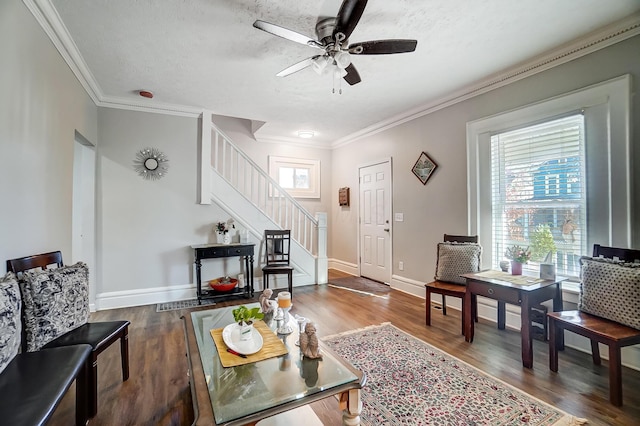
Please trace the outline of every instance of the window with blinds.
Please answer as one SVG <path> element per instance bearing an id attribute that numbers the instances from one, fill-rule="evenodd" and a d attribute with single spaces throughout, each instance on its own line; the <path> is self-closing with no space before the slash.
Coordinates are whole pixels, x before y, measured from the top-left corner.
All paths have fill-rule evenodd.
<path id="1" fill-rule="evenodd" d="M 497 269 L 499 261 L 504 260 L 507 247 L 517 245 L 531 248 L 532 258 L 525 268 L 538 269 L 539 264 L 545 262 L 555 263 L 558 274 L 577 276 L 580 270 L 579 259 L 586 250 L 586 197 L 584 119 L 582 113 L 494 135 L 491 138 L 491 181 L 493 245 L 492 250 L 493 267 Z"/>

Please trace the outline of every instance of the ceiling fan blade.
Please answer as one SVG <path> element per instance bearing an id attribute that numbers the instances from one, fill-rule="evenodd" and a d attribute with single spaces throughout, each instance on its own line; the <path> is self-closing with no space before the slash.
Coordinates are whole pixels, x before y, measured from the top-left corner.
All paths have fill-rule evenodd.
<path id="1" fill-rule="evenodd" d="M 276 76 L 280 77 L 284 77 L 292 74 L 299 71 L 312 65 L 314 60 L 318 58 L 321 55 L 316 55 L 316 56 L 308 58 L 297 63 L 279 72 Z"/>
<path id="2" fill-rule="evenodd" d="M 262 30 L 266 32 L 301 44 L 309 45 L 315 47 L 320 47 L 319 42 L 310 38 L 309 37 L 294 31 L 274 24 L 259 20 L 257 20 L 252 24 L 256 28 Z"/>
<path id="3" fill-rule="evenodd" d="M 332 35 L 335 39 L 336 33 L 343 33 L 346 39 L 348 39 L 358 23 L 364 11 L 367 1 L 368 0 L 344 0 L 336 18 L 336 25 Z"/>
<path id="4" fill-rule="evenodd" d="M 386 54 L 406 53 L 415 51 L 417 44 L 417 40 L 397 39 L 391 39 L 389 40 L 379 40 L 360 42 L 349 45 L 348 49 L 350 53 L 363 55 Z M 359 47 L 362 47 L 362 51 L 357 53 Z"/>
<path id="5" fill-rule="evenodd" d="M 361 79 L 358 72 L 353 64 L 349 64 L 344 70 L 348 73 L 344 76 L 344 80 L 350 85 L 354 85 L 362 81 L 361 80 Z"/>

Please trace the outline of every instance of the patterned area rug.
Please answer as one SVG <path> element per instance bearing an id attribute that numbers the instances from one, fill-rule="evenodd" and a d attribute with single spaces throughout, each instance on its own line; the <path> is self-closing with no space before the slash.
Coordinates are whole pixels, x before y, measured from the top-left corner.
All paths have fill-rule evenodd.
<path id="1" fill-rule="evenodd" d="M 202 300 L 199 306 L 197 299 L 189 299 L 191 300 L 175 301 L 176 302 L 158 303 L 157 305 L 156 312 L 163 312 L 176 310 L 185 309 L 201 306 L 213 305 L 216 303 L 212 300 Z"/>
<path id="2" fill-rule="evenodd" d="M 342 356 L 367 375 L 367 382 L 362 391 L 363 411 L 361 417 L 361 425 L 574 425 L 584 424 L 586 420 L 573 417 L 477 369 L 402 331 L 389 323 L 374 326 L 321 339 Z"/>
<path id="3" fill-rule="evenodd" d="M 332 287 L 351 291 L 371 296 L 386 297 L 391 290 L 390 286 L 385 284 L 362 277 L 350 276 L 351 277 L 346 277 L 330 279 L 328 285 Z"/>

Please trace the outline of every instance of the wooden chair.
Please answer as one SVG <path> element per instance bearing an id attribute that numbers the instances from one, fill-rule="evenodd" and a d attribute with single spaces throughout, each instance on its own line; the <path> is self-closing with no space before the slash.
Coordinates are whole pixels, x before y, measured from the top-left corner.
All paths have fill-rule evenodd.
<path id="1" fill-rule="evenodd" d="M 432 282 L 425 284 L 426 292 L 426 325 L 430 326 L 431 318 L 431 294 L 440 294 L 442 297 L 442 309 L 443 315 L 446 315 L 446 296 L 456 297 L 461 299 L 462 305 L 462 334 L 464 334 L 464 297 L 466 290 L 466 285 L 449 283 L 436 280 Z M 443 241 L 446 242 L 473 243 L 478 243 L 478 236 L 465 236 L 444 234 Z M 477 322 L 477 311 L 475 321 Z"/>
<path id="2" fill-rule="evenodd" d="M 68 332 L 48 343 L 43 348 L 51 348 L 85 344 L 91 345 L 92 350 L 88 361 L 88 388 L 90 392 L 88 417 L 94 417 L 97 412 L 98 399 L 97 378 L 98 371 L 97 360 L 98 355 L 116 341 L 120 339 L 121 359 L 123 381 L 129 379 L 128 332 L 129 321 L 123 320 L 119 321 L 97 322 L 88 322 Z M 52 265 L 63 267 L 62 255 L 60 251 L 55 251 L 11 260 L 7 260 L 7 270 L 18 274 L 25 271 L 38 268 L 45 269 Z"/>
<path id="3" fill-rule="evenodd" d="M 286 274 L 288 279 L 288 291 L 292 294 L 293 282 L 293 268 L 290 264 L 290 230 L 265 230 L 264 236 L 265 246 L 265 265 L 262 269 L 264 285 L 264 289 L 269 288 L 269 275 Z"/>
<path id="4" fill-rule="evenodd" d="M 563 331 L 567 330 L 589 338 L 591 342 L 592 357 L 594 365 L 600 365 L 601 361 L 598 344 L 602 343 L 609 346 L 609 397 L 612 404 L 616 406 L 622 406 L 622 380 L 621 347 L 640 344 L 640 330 L 623 325 L 616 322 L 577 310 L 548 313 L 549 325 L 549 367 L 553 372 L 558 372 L 558 351 L 563 349 Z M 640 250 L 616 248 L 597 245 L 594 245 L 593 257 L 617 258 L 621 260 L 631 262 L 640 260 Z"/>

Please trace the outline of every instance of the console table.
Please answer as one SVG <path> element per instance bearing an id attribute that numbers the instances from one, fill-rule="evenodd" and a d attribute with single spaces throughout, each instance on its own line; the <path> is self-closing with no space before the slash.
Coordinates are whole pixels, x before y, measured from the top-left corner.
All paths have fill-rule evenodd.
<path id="1" fill-rule="evenodd" d="M 196 279 L 196 288 L 198 303 L 199 305 L 202 299 L 207 299 L 226 298 L 232 296 L 243 295 L 247 298 L 253 297 L 254 289 L 254 276 L 253 272 L 254 256 L 254 250 L 255 244 L 231 244 L 227 245 L 221 244 L 203 244 L 191 246 L 195 253 Z M 209 289 L 202 289 L 201 267 L 203 259 L 226 258 L 230 257 L 243 257 L 245 262 L 246 277 L 245 288 L 240 288 L 236 287 L 232 291 L 226 292 L 220 292 Z"/>

